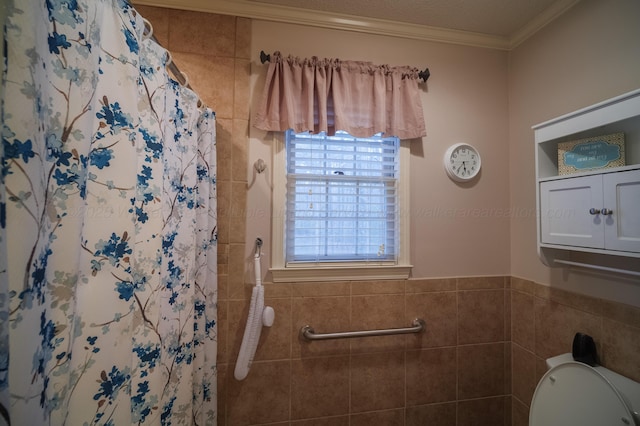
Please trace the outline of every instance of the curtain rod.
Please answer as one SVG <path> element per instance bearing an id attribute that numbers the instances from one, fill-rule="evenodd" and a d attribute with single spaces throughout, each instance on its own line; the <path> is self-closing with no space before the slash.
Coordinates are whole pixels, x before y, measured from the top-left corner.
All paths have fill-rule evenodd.
<path id="1" fill-rule="evenodd" d="M 195 93 L 198 98 L 197 104 L 199 108 L 205 106 L 204 102 L 202 101 L 200 97 L 194 89 L 190 86 L 188 76 L 180 70 L 174 62 L 170 51 L 165 48 L 167 54 L 169 63 L 165 65 L 173 75 L 180 85 L 187 88 L 191 90 Z M 145 27 L 144 30 L 143 37 L 149 38 L 160 46 L 162 45 L 158 40 L 153 33 L 153 26 L 150 21 L 143 17 L 142 18 Z"/>
<path id="2" fill-rule="evenodd" d="M 172 56 L 168 50 L 170 62 L 166 65 L 177 80 L 181 85 L 193 90 L 189 84 L 188 79 L 186 76 L 178 67 L 174 62 Z M 161 45 L 157 39 L 154 35 L 151 35 L 152 40 Z"/>
<path id="3" fill-rule="evenodd" d="M 430 76 L 430 72 L 428 67 L 424 70 L 419 72 L 418 74 L 419 78 L 426 82 Z M 263 50 L 260 53 L 260 58 L 262 65 L 266 62 L 270 61 L 270 54 L 266 54 Z"/>
<path id="4" fill-rule="evenodd" d="M 171 54 L 169 50 L 166 51 L 169 56 L 169 62 L 166 66 L 176 79 L 180 85 L 189 89 L 193 91 L 196 95 L 198 99 L 197 104 L 198 108 L 206 106 L 196 91 L 190 86 L 188 76 L 180 70 L 174 62 Z M 151 35 L 152 40 L 161 45 L 158 41 L 154 35 Z"/>
<path id="5" fill-rule="evenodd" d="M 180 71 L 180 70 L 174 62 L 171 54 L 169 50 L 165 49 L 169 57 L 169 63 L 166 65 L 177 80 L 181 85 L 193 90 L 189 84 L 187 75 Z M 154 29 L 150 21 L 143 17 L 142 18 L 145 27 L 143 36 L 151 39 L 160 46 L 162 45 L 153 33 Z"/>

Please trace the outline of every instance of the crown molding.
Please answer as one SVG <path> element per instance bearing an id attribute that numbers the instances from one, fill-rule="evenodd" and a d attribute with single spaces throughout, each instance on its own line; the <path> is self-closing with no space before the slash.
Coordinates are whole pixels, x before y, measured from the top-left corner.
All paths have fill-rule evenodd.
<path id="1" fill-rule="evenodd" d="M 561 15 L 577 4 L 581 0 L 558 0 L 529 22 L 522 28 L 510 36 L 510 50 L 514 49 L 531 36 L 542 28 L 556 19 Z"/>
<path id="2" fill-rule="evenodd" d="M 414 24 L 313 10 L 262 3 L 246 0 L 134 0 L 135 5 L 143 5 L 236 16 L 261 20 L 294 24 L 404 38 L 501 50 L 512 50 L 534 33 L 574 5 L 580 0 L 559 0 L 510 38 L 506 37 Z"/>

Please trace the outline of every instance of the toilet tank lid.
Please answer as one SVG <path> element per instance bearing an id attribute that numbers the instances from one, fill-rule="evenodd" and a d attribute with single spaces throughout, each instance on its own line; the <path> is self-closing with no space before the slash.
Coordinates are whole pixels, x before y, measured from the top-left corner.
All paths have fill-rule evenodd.
<path id="1" fill-rule="evenodd" d="M 549 358 L 546 360 L 547 368 L 550 369 L 564 363 L 574 361 L 573 357 L 571 353 L 566 353 L 553 357 Z"/>
<path id="2" fill-rule="evenodd" d="M 636 422 L 640 422 L 640 383 L 606 368 L 601 366 L 592 367 L 606 378 L 618 390 L 629 406 L 635 418 Z M 569 362 L 575 362 L 571 353 L 564 354 L 549 358 L 546 361 L 547 367 L 550 369 L 558 365 Z"/>

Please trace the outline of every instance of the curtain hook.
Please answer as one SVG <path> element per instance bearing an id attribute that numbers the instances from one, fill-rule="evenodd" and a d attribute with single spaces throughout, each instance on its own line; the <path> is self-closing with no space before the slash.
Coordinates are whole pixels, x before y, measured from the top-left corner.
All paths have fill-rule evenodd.
<path id="1" fill-rule="evenodd" d="M 266 164 L 263 159 L 259 159 L 254 163 L 254 167 L 258 174 L 263 173 L 266 168 Z"/>
<path id="2" fill-rule="evenodd" d="M 148 39 L 152 38 L 153 34 L 153 26 L 150 21 L 144 18 L 142 18 L 144 25 L 143 38 Z"/>

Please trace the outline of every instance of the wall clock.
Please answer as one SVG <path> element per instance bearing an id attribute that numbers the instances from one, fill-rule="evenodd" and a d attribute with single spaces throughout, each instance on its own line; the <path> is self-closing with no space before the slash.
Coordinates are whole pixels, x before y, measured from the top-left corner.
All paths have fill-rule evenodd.
<path id="1" fill-rule="evenodd" d="M 462 143 L 458 143 L 449 147 L 445 153 L 444 158 L 444 167 L 449 177 L 455 181 L 460 182 L 467 182 L 475 178 L 479 173 L 481 166 L 481 160 L 480 155 L 474 147 L 468 144 Z"/>

